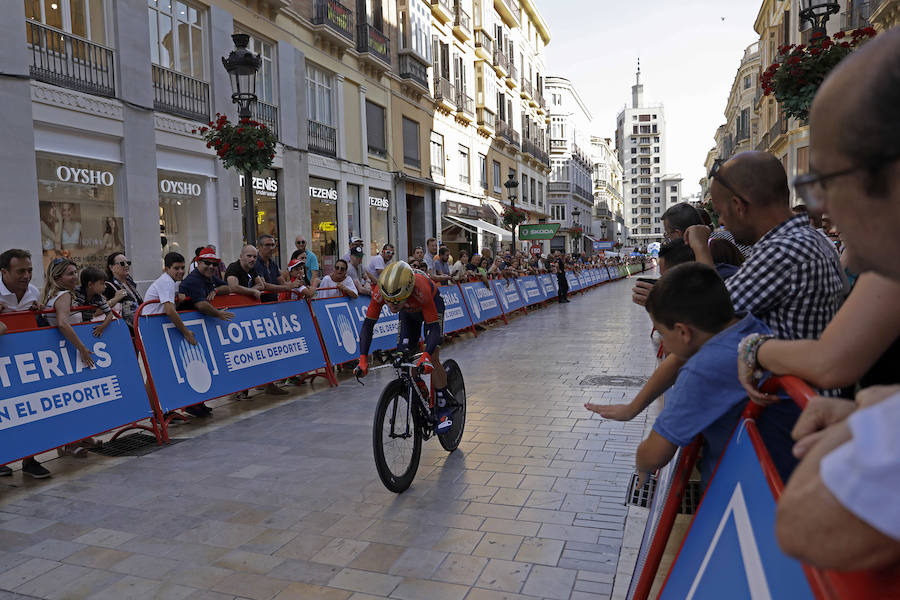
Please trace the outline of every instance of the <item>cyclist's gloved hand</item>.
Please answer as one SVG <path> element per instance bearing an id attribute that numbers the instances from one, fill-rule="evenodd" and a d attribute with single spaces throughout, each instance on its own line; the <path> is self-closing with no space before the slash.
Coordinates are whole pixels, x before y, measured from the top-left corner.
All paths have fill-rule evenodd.
<path id="1" fill-rule="evenodd" d="M 433 366 L 431 357 L 428 352 L 423 352 L 416 365 L 424 374 L 430 374 L 433 370 Z"/>
<path id="2" fill-rule="evenodd" d="M 358 366 L 354 370 L 354 374 L 358 377 L 363 377 L 367 375 L 368 371 L 368 363 L 367 356 L 363 355 L 364 356 L 360 356 Z"/>

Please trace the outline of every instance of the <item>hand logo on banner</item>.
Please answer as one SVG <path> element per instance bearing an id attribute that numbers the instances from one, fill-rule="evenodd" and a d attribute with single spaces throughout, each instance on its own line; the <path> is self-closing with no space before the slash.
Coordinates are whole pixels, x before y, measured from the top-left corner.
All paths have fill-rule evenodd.
<path id="1" fill-rule="evenodd" d="M 507 286 L 501 286 L 498 294 L 501 300 L 503 306 L 504 312 L 508 311 L 509 305 L 507 295 L 507 290 L 504 288 Z"/>
<path id="2" fill-rule="evenodd" d="M 188 383 L 193 390 L 199 393 L 204 393 L 210 389 L 212 381 L 212 377 L 203 352 L 200 347 L 189 344 L 186 340 L 182 340 L 179 346 L 179 350 L 181 361 L 181 365 L 184 371 Z"/>
<path id="3" fill-rule="evenodd" d="M 354 353 L 356 350 L 356 341 L 351 322 L 344 314 L 338 315 L 339 340 L 348 353 Z"/>
<path id="4" fill-rule="evenodd" d="M 344 302 L 327 306 L 326 309 L 329 317 L 335 337 L 339 345 L 349 354 L 355 354 L 357 350 L 357 334 L 353 325 L 352 317 L 348 303 Z"/>
<path id="5" fill-rule="evenodd" d="M 481 312 L 481 308 L 480 303 L 473 288 L 465 288 L 466 296 L 469 302 L 470 310 L 474 313 L 476 320 L 480 318 Z"/>

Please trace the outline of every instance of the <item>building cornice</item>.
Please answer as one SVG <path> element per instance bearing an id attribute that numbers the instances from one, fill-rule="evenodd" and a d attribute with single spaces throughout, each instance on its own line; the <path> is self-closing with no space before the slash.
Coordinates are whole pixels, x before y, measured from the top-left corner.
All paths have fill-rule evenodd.
<path id="1" fill-rule="evenodd" d="M 116 100 L 82 93 L 71 89 L 63 88 L 37 81 L 31 81 L 31 98 L 33 102 L 75 111 L 87 114 L 120 121 L 124 121 L 124 109 L 122 103 Z"/>

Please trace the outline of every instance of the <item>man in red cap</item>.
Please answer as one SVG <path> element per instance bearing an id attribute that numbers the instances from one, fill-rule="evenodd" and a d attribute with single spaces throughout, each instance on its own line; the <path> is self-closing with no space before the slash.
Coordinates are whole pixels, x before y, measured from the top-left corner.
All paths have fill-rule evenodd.
<path id="1" fill-rule="evenodd" d="M 210 303 L 217 293 L 226 294 L 230 291 L 229 286 L 219 278 L 219 266 L 221 261 L 212 247 L 205 247 L 195 258 L 197 266 L 180 283 L 179 292 L 187 298 L 178 306 L 179 310 L 195 310 L 206 315 L 228 321 L 234 317 L 233 313 L 218 309 Z M 213 410 L 202 402 L 188 407 L 184 410 L 193 416 L 208 416 Z"/>

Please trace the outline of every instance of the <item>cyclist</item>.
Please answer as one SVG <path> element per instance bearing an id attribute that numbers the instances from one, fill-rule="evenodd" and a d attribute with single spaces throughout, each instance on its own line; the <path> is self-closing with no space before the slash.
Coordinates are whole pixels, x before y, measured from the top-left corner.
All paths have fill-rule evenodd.
<path id="1" fill-rule="evenodd" d="M 425 332 L 425 351 L 416 364 L 426 373 L 431 373 L 437 408 L 436 435 L 448 431 L 452 425 L 452 415 L 455 402 L 447 386 L 447 376 L 439 358 L 439 347 L 443 334 L 444 303 L 435 284 L 424 272 L 413 269 L 407 262 L 401 261 L 388 265 L 380 274 L 377 285 L 372 292 L 371 300 L 361 329 L 359 366 L 355 370 L 357 376 L 365 376 L 368 371 L 367 355 L 371 344 L 375 324 L 385 303 L 393 313 L 399 313 L 398 350 L 408 352 L 418 343 L 423 324 Z"/>

